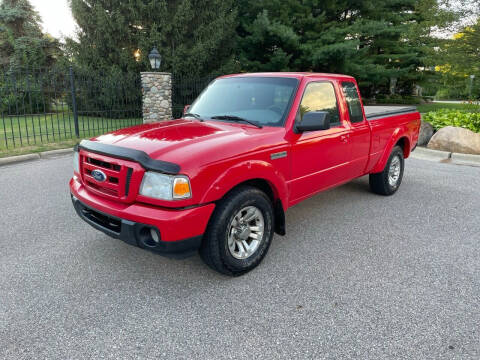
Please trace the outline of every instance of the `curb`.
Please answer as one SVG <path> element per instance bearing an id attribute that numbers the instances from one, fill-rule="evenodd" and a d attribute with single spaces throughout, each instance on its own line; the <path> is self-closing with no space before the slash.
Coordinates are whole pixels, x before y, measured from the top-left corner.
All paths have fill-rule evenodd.
<path id="1" fill-rule="evenodd" d="M 480 155 L 466 154 L 456 153 L 452 153 L 452 154 L 451 158 L 453 163 L 457 164 L 468 165 L 476 165 L 480 166 Z"/>
<path id="2" fill-rule="evenodd" d="M 441 162 L 447 162 L 460 165 L 480 166 L 480 155 L 456 153 L 449 152 L 429 149 L 424 147 L 417 147 L 414 152 L 410 153 L 412 158 Z"/>
<path id="3" fill-rule="evenodd" d="M 73 149 L 74 148 L 68 148 L 66 149 L 60 149 L 42 152 L 39 153 L 40 157 L 46 159 L 55 157 L 63 155 L 72 153 Z"/>
<path id="4" fill-rule="evenodd" d="M 423 147 L 417 147 L 414 152 L 411 153 L 412 157 L 422 159 L 437 161 L 447 160 L 451 158 L 451 152 L 441 151 L 437 150 L 433 150 Z"/>
<path id="5" fill-rule="evenodd" d="M 29 154 L 14 156 L 10 157 L 0 158 L 0 166 L 26 162 L 38 160 L 43 159 L 49 159 L 64 155 L 69 154 L 73 151 L 73 148 L 68 148 L 66 149 L 60 149 Z"/>
<path id="6" fill-rule="evenodd" d="M 14 156 L 10 157 L 0 158 L 0 166 L 18 163 L 36 160 L 40 159 L 40 155 L 37 153 L 33 153 L 35 154 L 30 154 Z"/>

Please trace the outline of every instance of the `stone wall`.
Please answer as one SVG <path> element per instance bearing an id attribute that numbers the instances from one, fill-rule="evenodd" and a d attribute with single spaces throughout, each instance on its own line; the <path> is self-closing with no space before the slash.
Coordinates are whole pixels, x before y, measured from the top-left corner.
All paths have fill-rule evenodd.
<path id="1" fill-rule="evenodd" d="M 143 96 L 143 123 L 149 123 L 159 121 L 172 119 L 172 77 L 170 73 L 158 72 L 142 72 L 141 75 L 142 90 Z"/>

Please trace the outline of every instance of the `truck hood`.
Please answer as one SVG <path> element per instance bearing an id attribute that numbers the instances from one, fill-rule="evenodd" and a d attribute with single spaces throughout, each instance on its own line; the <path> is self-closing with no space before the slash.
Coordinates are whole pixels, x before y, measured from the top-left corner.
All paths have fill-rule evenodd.
<path id="1" fill-rule="evenodd" d="M 215 121 L 209 121 L 201 122 L 197 120 L 178 119 L 151 124 L 145 124 L 119 130 L 91 139 L 99 142 L 143 151 L 153 159 L 171 162 L 180 165 L 183 171 L 191 167 L 196 167 L 222 159 L 226 159 L 266 146 L 274 145 L 279 134 L 284 134 L 284 129 L 276 127 L 265 127 L 261 129 L 248 125 Z"/>

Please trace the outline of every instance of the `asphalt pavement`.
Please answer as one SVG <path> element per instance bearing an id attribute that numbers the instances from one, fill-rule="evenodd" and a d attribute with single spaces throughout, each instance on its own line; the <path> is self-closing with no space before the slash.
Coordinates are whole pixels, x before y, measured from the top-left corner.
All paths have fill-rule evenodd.
<path id="1" fill-rule="evenodd" d="M 231 278 L 220 275 L 206 267 L 197 256 L 182 260 L 168 259 L 112 239 L 92 228 L 78 218 L 71 205 L 67 183 L 71 173 L 71 156 L 0 167 L 0 359 L 160 359 L 480 359 L 480 168 L 407 159 L 404 181 L 397 194 L 391 197 L 378 196 L 368 192 L 368 177 L 361 178 L 339 188 L 322 193 L 290 209 L 287 214 L 287 237 L 275 236 L 270 252 L 258 268 L 242 277 Z"/>

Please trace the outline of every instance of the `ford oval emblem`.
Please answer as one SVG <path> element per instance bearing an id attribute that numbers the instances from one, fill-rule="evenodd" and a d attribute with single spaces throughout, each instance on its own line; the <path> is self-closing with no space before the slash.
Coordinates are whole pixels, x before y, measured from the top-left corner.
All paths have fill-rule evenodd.
<path id="1" fill-rule="evenodd" d="M 96 181 L 100 182 L 104 182 L 107 178 L 106 174 L 102 171 L 97 169 L 91 171 L 91 175 Z"/>

